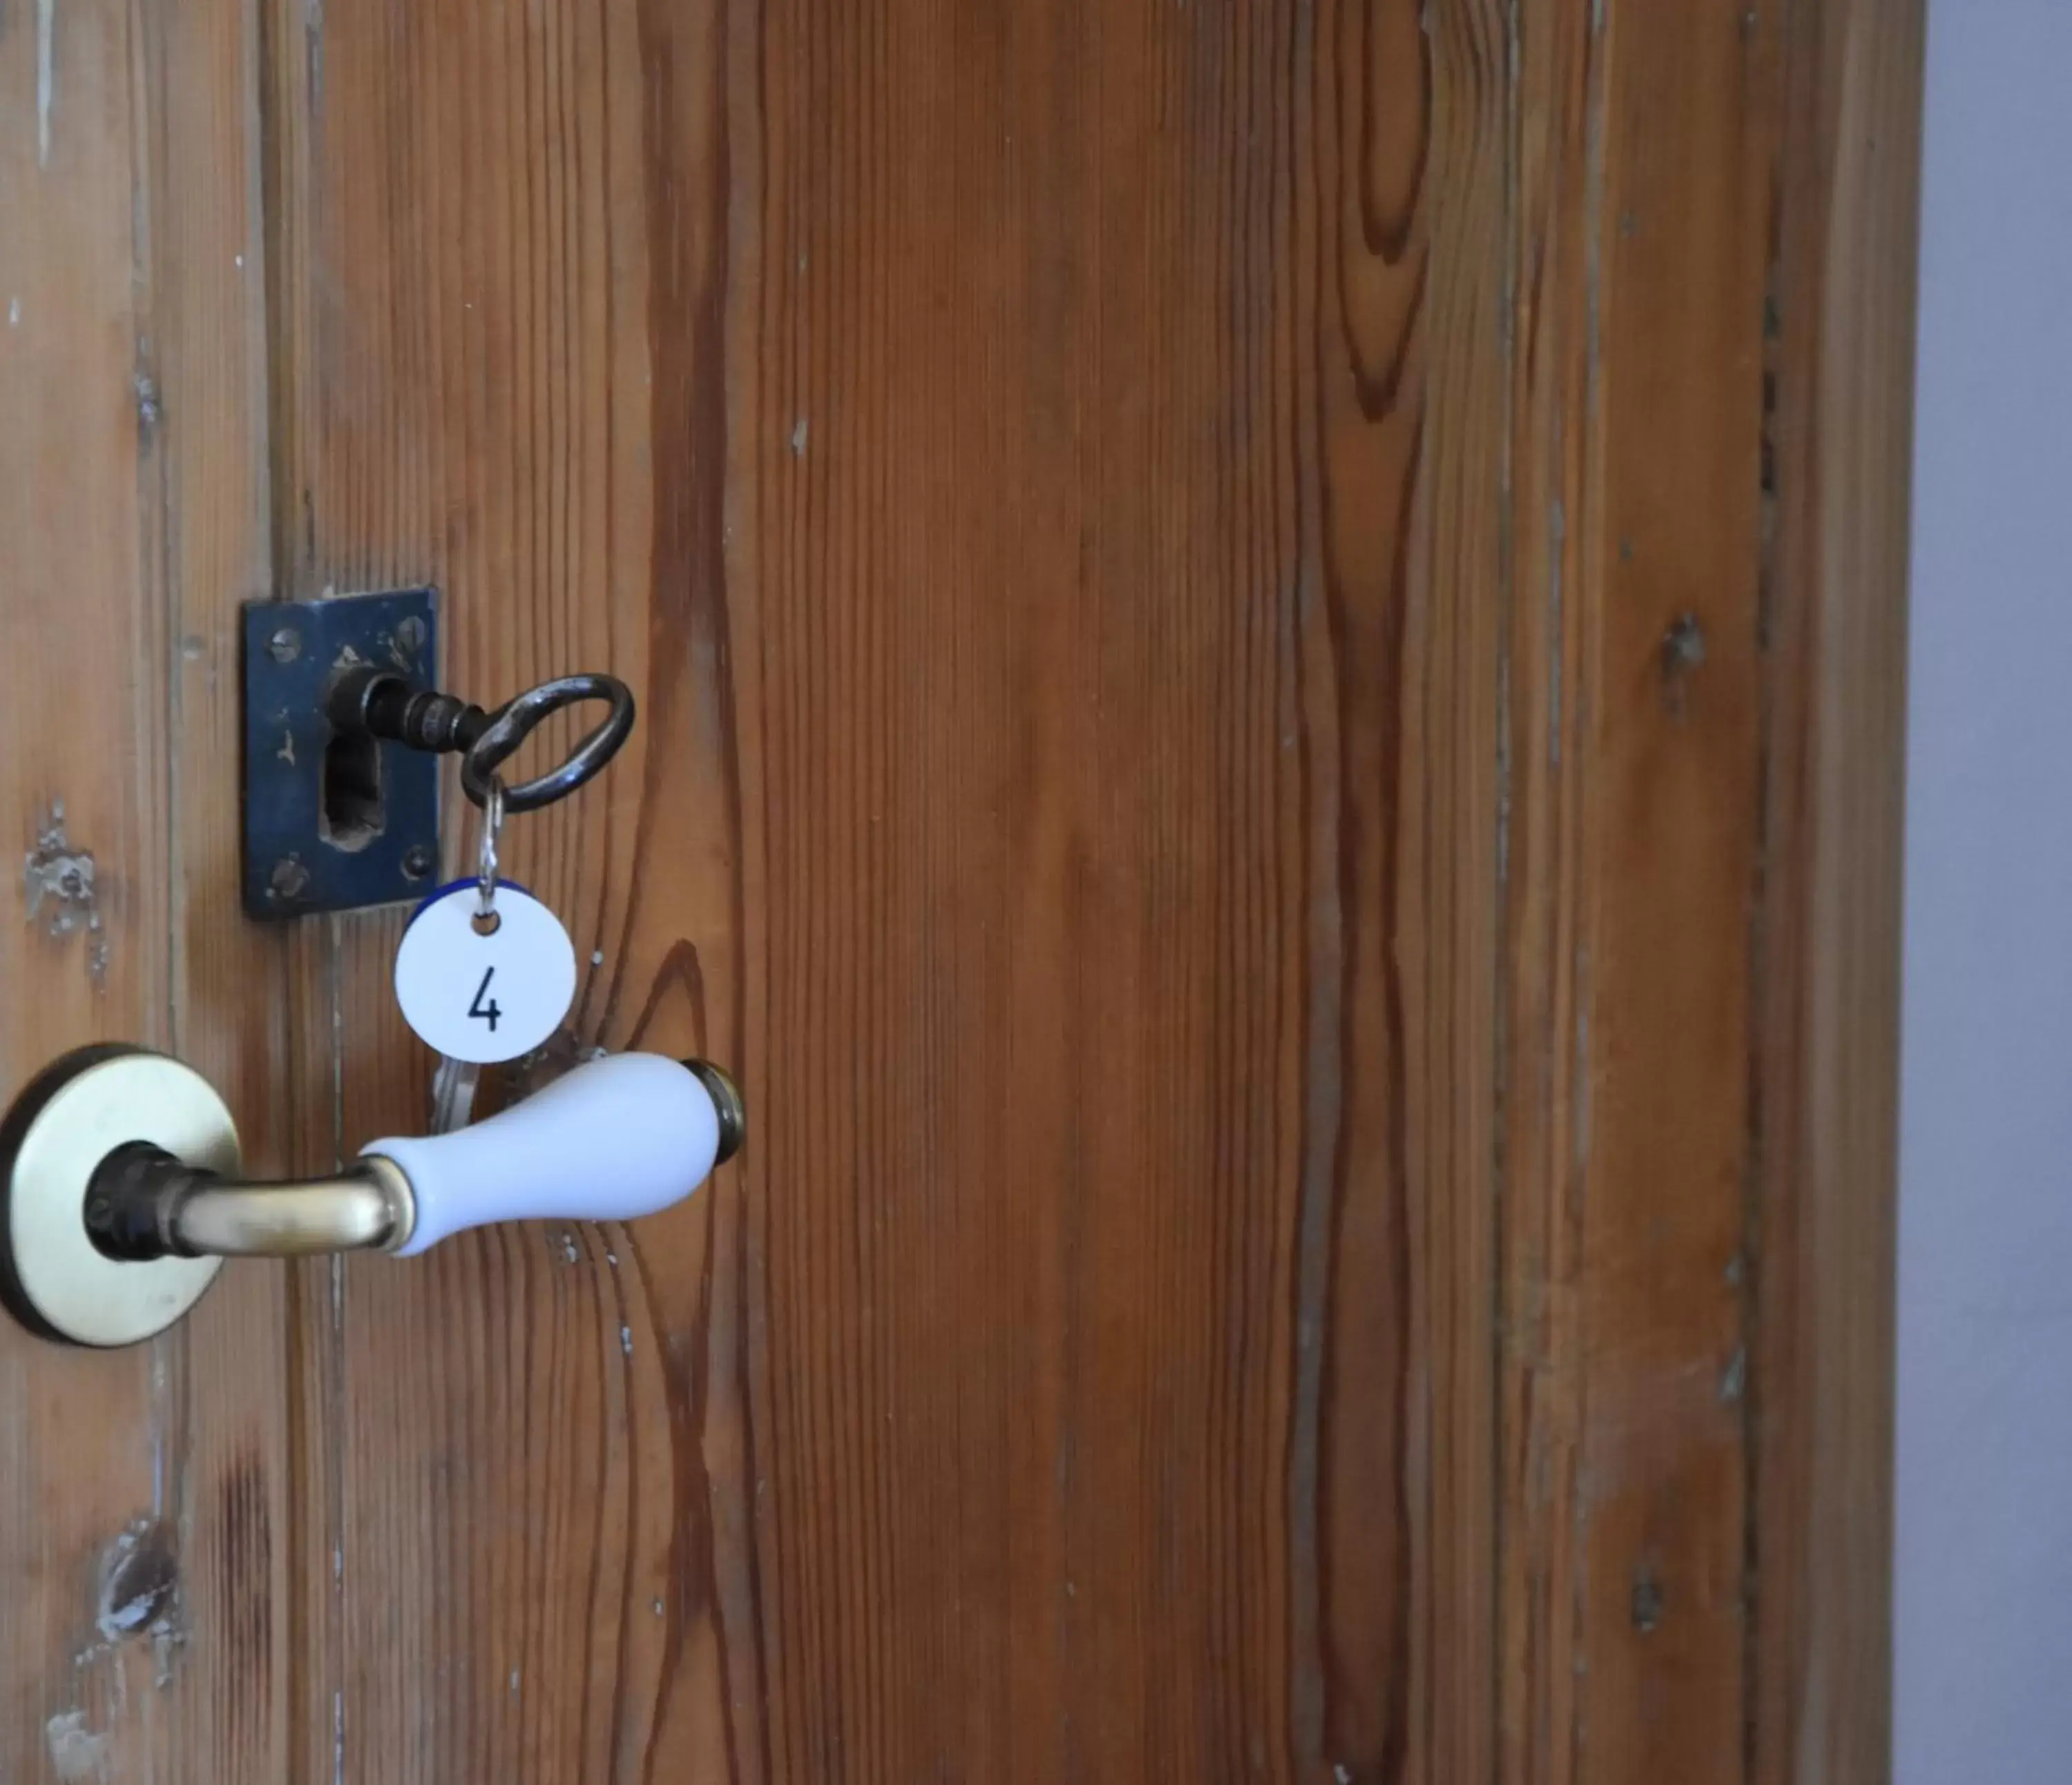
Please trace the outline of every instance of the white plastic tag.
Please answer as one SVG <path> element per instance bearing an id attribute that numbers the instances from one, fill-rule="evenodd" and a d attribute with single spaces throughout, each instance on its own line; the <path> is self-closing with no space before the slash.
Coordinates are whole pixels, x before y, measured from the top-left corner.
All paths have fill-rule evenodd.
<path id="1" fill-rule="evenodd" d="M 472 878 L 443 890 L 419 911 L 406 930 L 396 961 L 394 981 L 397 1000 L 411 1028 L 437 1053 L 468 1063 L 488 1065 L 514 1059 L 545 1043 L 561 1024 L 574 996 L 577 970 L 574 950 L 566 932 L 549 908 L 508 882 L 496 885 L 494 903 L 496 926 L 487 936 L 476 930 L 479 888 Z"/>

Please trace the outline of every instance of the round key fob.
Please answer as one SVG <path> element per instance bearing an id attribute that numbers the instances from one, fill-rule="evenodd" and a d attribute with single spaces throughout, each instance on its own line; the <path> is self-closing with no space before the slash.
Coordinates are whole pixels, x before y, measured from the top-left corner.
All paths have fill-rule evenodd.
<path id="1" fill-rule="evenodd" d="M 484 1065 L 511 1060 L 544 1044 L 558 1029 L 574 998 L 578 971 L 572 944 L 552 910 L 510 882 L 495 884 L 492 916 L 481 927 L 479 882 L 471 878 L 442 890 L 421 907 L 406 930 L 395 962 L 394 984 L 398 1001 L 410 1026 L 435 1052 L 465 1062 Z"/>

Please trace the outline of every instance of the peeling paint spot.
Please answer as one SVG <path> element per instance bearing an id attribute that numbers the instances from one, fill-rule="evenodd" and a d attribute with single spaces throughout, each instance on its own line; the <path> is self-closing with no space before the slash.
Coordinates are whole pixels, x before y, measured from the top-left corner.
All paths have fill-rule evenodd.
<path id="1" fill-rule="evenodd" d="M 282 745 L 276 753 L 277 759 L 291 767 L 296 763 L 296 758 L 292 730 L 284 730 Z"/>
<path id="2" fill-rule="evenodd" d="M 133 390 L 137 409 L 141 441 L 147 448 L 154 439 L 162 416 L 159 393 L 154 380 L 148 372 L 140 371 L 133 375 Z"/>
<path id="3" fill-rule="evenodd" d="M 88 973 L 97 990 L 104 990 L 109 951 L 97 901 L 94 858 L 90 851 L 73 849 L 67 834 L 64 801 L 53 800 L 46 819 L 39 825 L 35 848 L 25 858 L 24 878 L 28 921 L 32 926 L 40 922 L 49 936 L 60 940 L 77 932 L 86 934 Z"/>
<path id="4" fill-rule="evenodd" d="M 652 1602 L 652 1610 L 654 1615 L 659 1618 L 665 1615 L 665 1608 L 664 1601 L 658 1598 Z"/>
<path id="5" fill-rule="evenodd" d="M 134 1635 L 171 1633 L 178 1625 L 179 1573 L 174 1528 L 164 1521 L 142 1518 L 133 1522 L 108 1548 L 102 1557 L 96 1626 L 104 1641 L 112 1643 Z"/>
<path id="6" fill-rule="evenodd" d="M 510 1670 L 508 1679 L 509 1690 L 512 1695 L 516 1696 L 519 1692 L 520 1686 L 521 1670 L 516 1667 Z"/>
<path id="7" fill-rule="evenodd" d="M 629 1326 L 622 1325 L 620 1331 L 620 1341 L 623 1355 L 631 1357 L 633 1347 L 632 1337 Z"/>
<path id="8" fill-rule="evenodd" d="M 47 167 L 51 141 L 51 125 L 56 102 L 55 29 L 56 0 L 38 0 L 36 83 L 39 167 Z"/>
<path id="9" fill-rule="evenodd" d="M 68 934 L 81 921 L 76 907 L 90 906 L 94 896 L 94 858 L 89 852 L 72 852 L 66 833 L 64 808 L 62 800 L 52 804 L 47 821 L 39 827 L 36 848 L 27 858 L 27 882 L 31 922 L 42 915 L 47 899 L 54 904 L 47 919 L 51 935 Z"/>
<path id="10" fill-rule="evenodd" d="M 1706 662 L 1708 653 L 1706 637 L 1702 624 L 1694 614 L 1686 613 L 1679 616 L 1666 631 L 1662 648 L 1665 673 L 1697 668 Z"/>
<path id="11" fill-rule="evenodd" d="M 106 1779 L 107 1735 L 87 1729 L 84 1712 L 75 1709 L 59 1713 L 46 1721 L 45 1731 L 47 1747 L 58 1779 L 67 1782 Z"/>
<path id="12" fill-rule="evenodd" d="M 1745 1391 L 1747 1374 L 1747 1353 L 1745 1347 L 1737 1347 L 1722 1374 L 1719 1388 L 1719 1398 L 1723 1404 L 1733 1405 L 1741 1401 Z"/>
<path id="13" fill-rule="evenodd" d="M 19 328 L 22 313 L 21 298 L 17 295 L 10 298 L 8 310 L 8 324 L 10 328 Z"/>
<path id="14" fill-rule="evenodd" d="M 562 1251 L 565 1262 L 573 1265 L 578 1262 L 580 1256 L 578 1248 L 571 1233 L 565 1232 L 561 1237 Z"/>
<path id="15" fill-rule="evenodd" d="M 1665 1611 L 1665 1597 L 1662 1586 L 1645 1565 L 1636 1572 L 1632 1586 L 1630 1600 L 1630 1618 L 1634 1627 L 1645 1635 L 1659 1627 Z"/>
<path id="16" fill-rule="evenodd" d="M 1708 644 L 1704 629 L 1695 614 L 1685 613 L 1677 617 L 1665 631 L 1660 646 L 1660 672 L 1664 705 L 1671 717 L 1680 720 L 1684 715 L 1689 682 L 1708 659 Z"/>
<path id="17" fill-rule="evenodd" d="M 323 0 L 305 0 L 304 13 L 306 30 L 309 35 L 312 48 L 320 55 L 322 37 L 325 25 L 325 18 Z"/>
<path id="18" fill-rule="evenodd" d="M 790 438 L 790 448 L 795 458 L 803 456 L 806 450 L 808 438 L 809 425 L 805 418 L 796 421 Z"/>

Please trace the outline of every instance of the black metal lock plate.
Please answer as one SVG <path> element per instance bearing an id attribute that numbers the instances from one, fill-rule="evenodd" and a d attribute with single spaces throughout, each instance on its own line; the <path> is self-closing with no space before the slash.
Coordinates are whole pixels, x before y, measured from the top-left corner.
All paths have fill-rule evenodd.
<path id="1" fill-rule="evenodd" d="M 308 603 L 249 602 L 244 611 L 244 907 L 251 916 L 269 919 L 378 906 L 419 899 L 438 885 L 439 762 L 435 756 L 363 734 L 336 735 L 325 714 L 326 696 L 335 677 L 358 664 L 393 668 L 417 687 L 433 688 L 437 665 L 437 595 L 431 589 L 333 596 Z"/>

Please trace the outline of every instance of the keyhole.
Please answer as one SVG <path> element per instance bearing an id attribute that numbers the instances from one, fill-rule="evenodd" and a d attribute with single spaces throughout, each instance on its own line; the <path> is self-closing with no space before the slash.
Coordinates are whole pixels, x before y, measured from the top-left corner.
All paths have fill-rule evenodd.
<path id="1" fill-rule="evenodd" d="M 335 732 L 324 750 L 322 781 L 322 833 L 334 848 L 349 852 L 359 850 L 381 833 L 385 821 L 380 782 L 380 748 L 379 741 L 369 733 L 357 730 Z"/>

